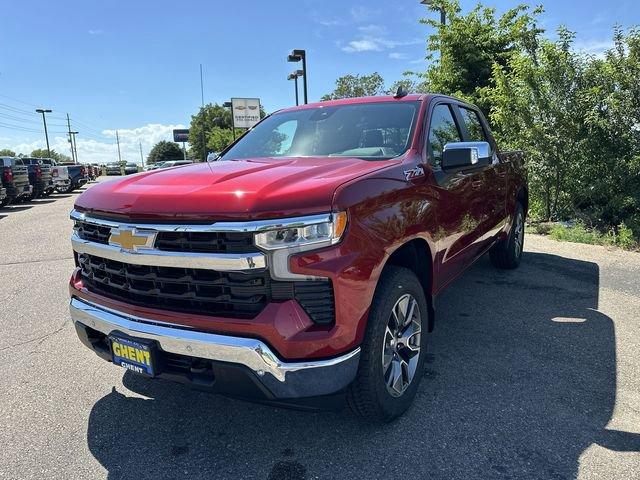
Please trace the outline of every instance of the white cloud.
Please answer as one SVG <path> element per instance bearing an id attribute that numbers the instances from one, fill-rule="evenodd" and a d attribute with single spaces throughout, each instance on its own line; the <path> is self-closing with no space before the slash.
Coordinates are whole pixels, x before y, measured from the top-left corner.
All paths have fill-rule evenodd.
<path id="1" fill-rule="evenodd" d="M 318 19 L 317 22 L 318 23 L 324 26 L 329 27 L 342 26 L 346 25 L 346 21 L 345 23 L 344 20 L 338 19 Z"/>
<path id="2" fill-rule="evenodd" d="M 172 129 L 187 128 L 181 124 L 173 125 L 150 124 L 135 128 L 118 130 L 122 159 L 127 161 L 140 163 L 140 148 L 139 143 L 141 143 L 145 159 L 153 145 L 162 140 L 172 141 Z M 102 164 L 117 161 L 118 155 L 115 130 L 103 130 L 101 134 L 105 137 L 104 141 L 93 138 L 83 138 L 81 131 L 76 138 L 79 161 L 83 163 L 97 163 Z M 20 153 L 28 154 L 33 150 L 39 148 L 46 148 L 44 139 L 17 143 L 5 142 L 6 147 Z M 50 147 L 57 152 L 70 155 L 70 149 L 66 136 L 57 136 L 50 139 Z"/>
<path id="3" fill-rule="evenodd" d="M 378 15 L 381 12 L 378 10 L 372 9 L 362 6 L 358 6 L 350 8 L 350 13 L 354 21 L 361 22 L 366 21 Z"/>
<path id="4" fill-rule="evenodd" d="M 363 35 L 361 38 L 349 41 L 342 49 L 344 51 L 348 53 L 390 50 L 400 46 L 416 45 L 425 42 L 421 39 L 417 39 L 402 41 L 390 39 L 383 36 L 377 36 Z"/>
<path id="5" fill-rule="evenodd" d="M 581 53 L 589 54 L 598 57 L 603 57 L 607 50 L 611 49 L 614 45 L 612 40 L 588 40 L 584 41 L 576 41 L 574 45 L 575 50 Z"/>
<path id="6" fill-rule="evenodd" d="M 100 35 L 104 32 L 100 29 L 91 29 L 87 32 L 91 35 Z"/>
<path id="7" fill-rule="evenodd" d="M 360 26 L 359 25 L 358 30 L 364 34 L 371 35 L 382 35 L 386 34 L 387 30 L 386 27 L 380 25 L 370 24 L 367 25 Z"/>
<path id="8" fill-rule="evenodd" d="M 374 40 L 368 39 L 358 40 L 350 41 L 342 50 L 349 53 L 358 52 L 374 51 L 378 51 L 382 50 L 382 46 Z"/>
<path id="9" fill-rule="evenodd" d="M 387 56 L 391 59 L 399 60 L 403 60 L 408 58 L 408 55 L 405 53 L 396 52 L 392 52 Z"/>

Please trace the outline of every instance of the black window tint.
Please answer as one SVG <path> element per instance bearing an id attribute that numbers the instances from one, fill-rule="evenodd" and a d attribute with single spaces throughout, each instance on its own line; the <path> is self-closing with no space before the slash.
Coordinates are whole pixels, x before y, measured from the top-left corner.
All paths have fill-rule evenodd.
<path id="1" fill-rule="evenodd" d="M 487 137 L 477 112 L 466 108 L 460 107 L 459 109 L 469 135 L 469 141 L 488 141 Z"/>
<path id="2" fill-rule="evenodd" d="M 443 149 L 446 144 L 452 142 L 461 142 L 461 137 L 453 117 L 450 106 L 443 104 L 434 107 L 432 114 L 429 131 L 428 144 L 429 161 L 434 165 L 438 167 L 441 163 Z"/>

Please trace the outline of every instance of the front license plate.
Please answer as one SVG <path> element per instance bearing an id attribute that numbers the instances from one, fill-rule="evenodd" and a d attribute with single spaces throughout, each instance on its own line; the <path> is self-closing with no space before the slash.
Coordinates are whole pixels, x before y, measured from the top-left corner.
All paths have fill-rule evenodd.
<path id="1" fill-rule="evenodd" d="M 150 376 L 154 376 L 154 359 L 153 342 L 139 339 L 133 339 L 122 337 L 115 335 L 110 336 L 113 359 L 114 363 L 134 372 Z"/>

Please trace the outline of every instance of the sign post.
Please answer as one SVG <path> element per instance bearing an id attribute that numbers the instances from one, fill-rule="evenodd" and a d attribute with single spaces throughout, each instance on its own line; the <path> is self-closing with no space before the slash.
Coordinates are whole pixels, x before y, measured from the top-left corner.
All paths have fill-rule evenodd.
<path id="1" fill-rule="evenodd" d="M 188 140 L 189 136 L 189 129 L 175 129 L 174 128 L 173 133 L 174 142 L 180 142 L 182 143 L 183 155 L 184 160 L 186 160 L 186 149 L 185 144 Z"/>

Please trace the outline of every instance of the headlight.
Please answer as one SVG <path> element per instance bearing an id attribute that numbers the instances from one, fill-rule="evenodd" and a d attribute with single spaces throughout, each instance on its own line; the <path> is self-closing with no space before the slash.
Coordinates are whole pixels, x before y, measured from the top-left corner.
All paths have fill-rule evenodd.
<path id="1" fill-rule="evenodd" d="M 259 247 L 266 250 L 276 250 L 288 248 L 298 251 L 308 250 L 308 246 L 319 248 L 337 243 L 341 238 L 346 228 L 347 222 L 347 212 L 340 212 L 327 215 L 319 215 L 288 220 L 284 220 L 281 224 L 268 226 L 269 230 L 255 234 L 255 244 Z"/>

